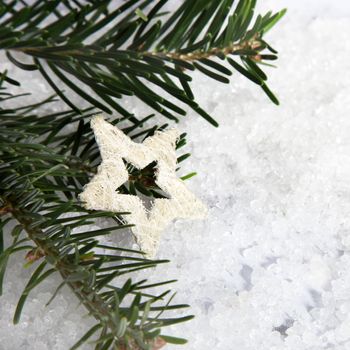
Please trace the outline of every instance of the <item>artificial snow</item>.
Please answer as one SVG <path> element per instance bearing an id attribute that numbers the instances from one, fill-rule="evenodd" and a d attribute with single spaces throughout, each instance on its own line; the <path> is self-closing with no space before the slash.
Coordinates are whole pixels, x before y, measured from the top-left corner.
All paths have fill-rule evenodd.
<path id="1" fill-rule="evenodd" d="M 220 122 L 220 127 L 215 129 L 191 111 L 177 127 L 189 133 L 189 150 L 193 155 L 183 166 L 181 172 L 197 171 L 198 175 L 187 182 L 187 186 L 209 206 L 209 219 L 200 222 L 176 221 L 164 232 L 158 257 L 172 259 L 170 263 L 148 272 L 151 280 L 179 279 L 172 287 L 177 291 L 176 301 L 191 304 L 189 312 L 196 315 L 195 320 L 169 328 L 168 333 L 188 338 L 189 342 L 184 348 L 192 350 L 232 349 L 247 350 L 350 350 L 350 342 L 350 68 L 350 7 L 347 1 L 281 1 L 277 3 L 272 1 L 261 1 L 260 8 L 277 10 L 285 6 L 291 7 L 288 14 L 278 26 L 268 34 L 268 41 L 279 50 L 278 69 L 268 69 L 270 87 L 277 92 L 281 102 L 280 108 L 272 105 L 258 88 L 239 75 L 234 73 L 230 86 L 222 85 L 199 74 L 194 74 L 194 89 L 198 102 Z M 6 275 L 4 295 L 0 299 L 0 349 L 67 350 L 92 324 L 90 318 L 80 318 L 85 313 L 67 287 L 46 309 L 43 305 L 50 297 L 61 277 L 54 275 L 29 295 L 20 324 L 12 326 L 12 318 L 16 303 L 32 269 L 23 269 L 22 255 L 18 254 L 16 259 L 12 259 Z M 13 69 L 10 74 L 21 81 L 24 76 L 35 91 L 35 99 L 48 90 L 39 77 Z M 144 115 L 144 107 L 140 102 L 130 99 L 129 108 Z M 93 345 L 85 345 L 83 349 L 93 349 Z"/>

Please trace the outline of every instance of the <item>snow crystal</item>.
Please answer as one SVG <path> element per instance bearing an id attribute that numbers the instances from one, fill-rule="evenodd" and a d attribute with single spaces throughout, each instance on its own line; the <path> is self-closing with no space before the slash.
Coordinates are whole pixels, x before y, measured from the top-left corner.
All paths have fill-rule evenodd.
<path id="1" fill-rule="evenodd" d="M 200 222 L 176 221 L 164 232 L 159 254 L 159 258 L 170 258 L 171 262 L 148 273 L 152 279 L 179 279 L 173 286 L 177 293 L 176 301 L 189 303 L 196 317 L 193 321 L 170 328 L 167 333 L 189 338 L 187 349 L 292 350 L 350 349 L 350 127 L 350 40 L 350 4 L 345 1 L 272 1 L 261 1 L 260 8 L 277 10 L 290 4 L 290 11 L 278 27 L 269 34 L 269 40 L 280 52 L 279 69 L 268 69 L 270 87 L 277 92 L 281 102 L 280 108 L 272 105 L 258 88 L 235 73 L 230 86 L 221 85 L 199 74 L 194 74 L 195 94 L 202 106 L 221 123 L 216 130 L 192 112 L 180 123 L 179 128 L 188 131 L 190 158 L 180 172 L 197 171 L 199 175 L 186 183 L 210 207 L 208 220 Z M 16 302 L 32 269 L 22 269 L 23 263 L 18 255 L 18 261 L 12 260 L 6 277 L 4 294 L 0 301 L 0 350 L 19 349 L 68 349 L 91 324 L 91 318 L 81 318 L 85 311 L 76 307 L 77 301 L 68 289 L 64 289 L 47 309 L 43 305 L 43 300 L 48 300 L 57 283 L 58 276 L 53 275 L 29 297 L 20 324 L 14 327 L 11 322 Z M 23 73 L 37 93 L 45 88 L 38 77 L 28 78 L 28 73 L 15 71 L 21 81 Z M 135 111 L 142 112 L 142 103 L 133 101 Z"/>

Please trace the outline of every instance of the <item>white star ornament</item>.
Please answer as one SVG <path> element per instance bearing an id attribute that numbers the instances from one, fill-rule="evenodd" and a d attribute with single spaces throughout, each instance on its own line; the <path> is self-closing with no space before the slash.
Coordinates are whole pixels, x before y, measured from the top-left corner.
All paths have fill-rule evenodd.
<path id="1" fill-rule="evenodd" d="M 146 138 L 142 144 L 134 142 L 119 129 L 104 120 L 102 116 L 98 115 L 92 118 L 91 125 L 101 154 L 102 162 L 98 168 L 97 173 L 85 187 L 79 197 L 85 207 L 91 210 L 101 210 L 115 212 L 130 212 L 122 218 L 127 222 L 134 225 L 131 229 L 141 249 L 149 257 L 154 257 L 158 249 L 161 232 L 165 229 L 169 222 L 176 218 L 204 218 L 207 212 L 207 207 L 187 189 L 183 181 L 176 176 L 176 167 L 177 161 L 175 145 L 180 133 L 175 129 L 161 132 L 156 132 L 153 136 Z M 129 175 L 124 163 L 123 159 L 137 168 L 141 169 L 156 161 L 157 165 L 155 183 L 162 191 L 168 194 L 171 198 L 155 198 L 150 209 L 146 209 L 140 197 L 128 194 L 121 194 L 117 189 L 129 180 Z"/>

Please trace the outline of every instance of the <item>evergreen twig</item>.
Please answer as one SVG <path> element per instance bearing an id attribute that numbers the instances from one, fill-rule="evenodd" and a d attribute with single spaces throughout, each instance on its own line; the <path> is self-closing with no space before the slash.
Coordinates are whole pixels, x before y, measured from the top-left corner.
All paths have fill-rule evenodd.
<path id="1" fill-rule="evenodd" d="M 24 0 L 0 1 L 0 49 L 5 51 L 7 59 L 18 68 L 28 71 L 38 71 L 56 93 L 42 102 L 23 106 L 10 104 L 26 94 L 12 95 L 7 85 L 21 86 L 19 82 L 8 76 L 6 71 L 0 73 L 0 171 L 0 296 L 6 270 L 10 257 L 17 252 L 25 252 L 26 265 L 37 265 L 19 300 L 13 322 L 18 323 L 29 292 L 56 271 L 64 280 L 58 286 L 48 304 L 65 284 L 69 286 L 97 323 L 71 348 L 76 349 L 93 337 L 95 349 L 156 349 L 167 343 L 184 344 L 184 339 L 163 335 L 162 327 L 188 320 L 193 316 L 167 318 L 162 316 L 166 310 L 181 309 L 188 305 L 171 305 L 172 298 L 160 305 L 167 297 L 170 290 L 154 296 L 151 289 L 174 281 L 164 281 L 146 284 L 146 280 L 134 282 L 129 278 L 122 285 L 120 276 L 131 276 L 133 272 L 156 266 L 167 261 L 145 259 L 141 252 L 103 243 L 101 239 L 112 233 L 129 228 L 119 218 L 122 213 L 94 212 L 87 211 L 78 204 L 77 195 L 95 172 L 100 160 L 99 152 L 89 125 L 89 118 L 98 110 L 117 115 L 112 121 L 133 139 L 142 139 L 152 134 L 158 129 L 165 129 L 168 124 L 145 127 L 154 114 L 139 118 L 125 109 L 121 101 L 124 96 L 135 96 L 168 119 L 176 121 L 187 112 L 178 102 L 190 107 L 213 125 L 219 124 L 196 103 L 190 84 L 191 80 L 190 72 L 196 70 L 223 83 L 228 83 L 233 72 L 238 72 L 259 86 L 275 104 L 278 100 L 266 84 L 267 77 L 260 64 L 277 59 L 277 53 L 265 40 L 265 35 L 286 12 L 261 14 L 254 19 L 255 0 L 217 0 L 186 0 L 171 14 L 160 12 L 168 0 L 128 0 L 115 9 L 111 0 L 88 1 L 50 0 L 30 2 Z M 136 194 L 159 195 L 155 188 L 148 188 L 150 168 L 146 173 L 132 173 L 124 190 L 128 194 L 131 188 L 136 188 Z M 58 96 L 71 110 L 42 114 L 42 107 L 54 101 Z M 114 225 L 100 230 L 82 232 L 81 228 L 92 224 L 96 218 L 108 218 Z M 74 102 L 73 92 L 90 104 L 89 108 L 83 109 Z M 182 134 L 177 144 L 178 149 L 186 143 L 186 134 Z M 3 237 L 10 223 L 16 223 L 9 236 Z M 153 91 L 154 86 L 160 87 L 164 94 L 160 95 Z M 190 155 L 184 154 L 178 157 L 179 164 Z M 191 173 L 181 178 L 186 179 L 196 174 Z M 133 298 L 131 303 L 126 303 L 127 296 Z M 61 90 L 62 83 L 67 91 Z"/>
<path id="2" fill-rule="evenodd" d="M 68 105 L 77 111 L 78 107 L 60 91 L 55 82 L 57 77 L 71 90 L 99 109 L 110 114 L 115 111 L 137 124 L 137 118 L 124 109 L 119 100 L 126 95 L 134 95 L 168 119 L 178 121 L 180 117 L 186 114 L 185 110 L 172 102 L 170 97 L 175 98 L 191 108 L 216 127 L 218 123 L 196 103 L 189 84 L 192 79 L 188 72 L 196 69 L 210 77 L 224 83 L 228 83 L 232 70 L 237 71 L 260 86 L 270 99 L 278 105 L 278 100 L 266 85 L 267 76 L 257 65 L 268 60 L 276 60 L 276 51 L 264 41 L 264 35 L 283 15 L 285 11 L 273 14 L 269 12 L 264 16 L 259 16 L 253 21 L 256 0 L 240 0 L 233 12 L 234 0 L 186 0 L 171 17 L 166 18 L 159 12 L 168 1 L 142 1 L 130 0 L 116 9 L 111 8 L 109 0 L 91 4 L 67 6 L 67 1 L 43 1 L 30 6 L 20 6 L 16 0 L 3 8 L 12 15 L 0 18 L 0 27 L 6 36 L 0 43 L 0 49 L 6 49 L 8 59 L 20 68 L 27 70 L 39 70 L 46 80 Z M 31 63 L 22 63 L 15 53 L 23 53 L 32 58 Z M 42 15 L 47 11 L 54 11 L 49 23 L 38 27 L 47 17 Z M 161 96 L 153 92 L 151 86 L 159 86 L 168 97 Z M 79 87 L 80 84 L 86 85 L 95 97 Z M 265 54 L 264 49 L 272 53 Z M 231 70 L 225 61 L 231 64 Z M 24 19 L 30 19 L 29 23 Z"/>
<path id="3" fill-rule="evenodd" d="M 120 248 L 106 244 L 101 244 L 99 238 L 120 230 L 126 230 L 130 225 L 123 224 L 118 215 L 127 213 L 88 212 L 76 203 L 75 197 L 87 180 L 86 172 L 95 173 L 96 167 L 89 166 L 89 155 L 95 155 L 92 147 L 86 156 L 86 160 L 70 155 L 70 148 L 56 140 L 61 140 L 61 131 L 43 143 L 38 143 L 41 137 L 51 131 L 64 120 L 65 125 L 76 122 L 77 114 L 64 112 L 51 115 L 42 116 L 23 114 L 0 108 L 2 122 L 0 137 L 0 217 L 2 221 L 1 232 L 3 232 L 10 216 L 18 222 L 12 232 L 13 242 L 6 248 L 2 245 L 0 264 L 0 291 L 7 263 L 11 255 L 23 249 L 26 253 L 27 265 L 40 263 L 24 290 L 17 306 L 14 318 L 14 324 L 18 322 L 29 292 L 54 272 L 58 272 L 89 312 L 98 322 L 93 331 L 104 330 L 104 334 L 99 343 L 101 349 L 107 344 L 121 348 L 127 345 L 133 349 L 148 349 L 151 344 L 161 341 L 160 327 L 189 319 L 193 316 L 173 319 L 152 319 L 152 313 L 161 310 L 183 308 L 187 305 L 157 305 L 170 291 L 157 296 L 146 291 L 154 284 L 146 285 L 146 280 L 133 283 L 129 279 L 120 287 L 110 283 L 117 277 L 130 274 L 134 271 L 154 267 L 167 260 L 148 260 L 143 257 L 141 252 Z M 116 226 L 90 232 L 74 233 L 74 230 L 93 223 L 99 217 L 115 219 Z M 92 136 L 90 130 L 86 129 L 80 136 L 77 149 L 81 150 L 90 140 Z M 134 300 L 131 306 L 121 306 L 126 295 L 134 295 Z M 52 119 L 50 125 L 42 127 L 42 120 Z M 147 328 L 141 325 L 142 320 L 147 323 Z M 162 285 L 173 281 L 169 281 L 155 284 Z M 68 212 L 71 216 L 63 217 Z M 65 137 L 69 139 L 69 132 Z M 92 336 L 92 331 L 87 335 Z"/>

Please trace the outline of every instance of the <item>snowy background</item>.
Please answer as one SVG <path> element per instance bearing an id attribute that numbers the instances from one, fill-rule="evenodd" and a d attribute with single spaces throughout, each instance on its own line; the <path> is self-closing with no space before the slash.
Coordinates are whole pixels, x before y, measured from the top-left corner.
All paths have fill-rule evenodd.
<path id="1" fill-rule="evenodd" d="M 189 150 L 192 155 L 182 172 L 197 170 L 199 175 L 188 182 L 188 186 L 206 202 L 210 209 L 208 220 L 200 222 L 175 222 L 164 233 L 159 256 L 173 260 L 153 273 L 165 279 L 180 279 L 173 287 L 178 292 L 176 301 L 189 303 L 196 318 L 169 331 L 189 339 L 186 349 L 197 350 L 227 349 L 252 350 L 316 350 L 326 349 L 350 350 L 350 91 L 350 1 L 295 0 L 261 1 L 258 7 L 265 11 L 289 7 L 289 12 L 277 28 L 269 33 L 268 41 L 280 51 L 279 68 L 268 70 L 270 86 L 278 95 L 282 106 L 273 106 L 260 90 L 236 74 L 228 87 L 198 74 L 194 75 L 195 94 L 202 106 L 221 123 L 217 130 L 190 112 L 188 119 L 178 127 L 189 132 Z M 17 262 L 13 260 L 6 277 L 4 296 L 0 300 L 0 350 L 35 349 L 67 350 L 90 325 L 90 319 L 80 320 L 84 310 L 77 309 L 77 301 L 68 290 L 64 290 L 48 309 L 43 306 L 43 300 L 48 300 L 57 283 L 54 277 L 35 290 L 25 307 L 21 323 L 15 327 L 12 323 L 13 311 L 29 271 L 22 268 L 23 262 L 19 255 Z M 43 88 L 38 84 L 31 82 L 38 92 Z M 27 73 L 17 72 L 18 80 Z"/>

